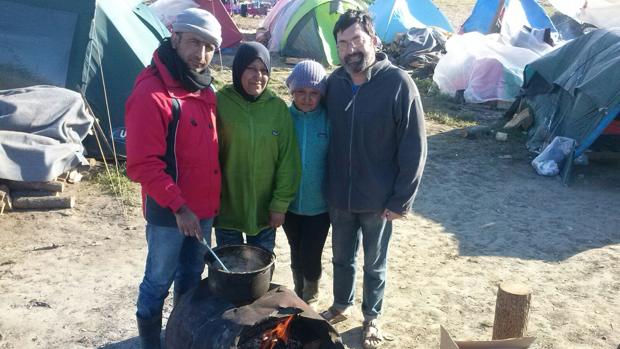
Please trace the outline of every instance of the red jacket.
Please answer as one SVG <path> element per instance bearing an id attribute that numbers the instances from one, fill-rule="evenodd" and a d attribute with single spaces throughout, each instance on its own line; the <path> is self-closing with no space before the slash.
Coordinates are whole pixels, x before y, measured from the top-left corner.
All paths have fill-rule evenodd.
<path id="1" fill-rule="evenodd" d="M 144 216 L 147 222 L 157 225 L 176 226 L 174 213 L 185 203 L 201 219 L 213 217 L 218 214 L 221 183 L 218 156 L 218 139 L 216 131 L 216 99 L 211 87 L 192 93 L 184 89 L 181 84 L 172 77 L 155 52 L 153 59 L 154 65 L 143 70 L 137 78 L 132 92 L 126 104 L 125 122 L 126 132 L 127 175 L 133 180 L 141 184 Z M 175 129 L 170 126 L 172 119 L 172 98 L 178 99 L 181 107 L 179 121 Z M 168 137 L 173 137 L 174 148 L 167 145 Z"/>

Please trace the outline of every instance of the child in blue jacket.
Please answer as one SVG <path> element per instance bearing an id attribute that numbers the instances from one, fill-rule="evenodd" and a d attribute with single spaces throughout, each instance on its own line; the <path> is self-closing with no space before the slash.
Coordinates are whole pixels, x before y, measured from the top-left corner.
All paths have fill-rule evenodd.
<path id="1" fill-rule="evenodd" d="M 295 293 L 309 304 L 318 301 L 319 281 L 322 273 L 321 258 L 330 224 L 327 205 L 323 191 L 325 186 L 329 130 L 326 112 L 321 102 L 326 86 L 326 73 L 322 65 L 314 61 L 307 60 L 297 63 L 286 82 L 294 101 L 289 108 L 294 122 L 301 157 L 302 167 L 301 182 L 294 201 L 290 204 L 283 227 L 291 249 L 291 267 L 293 275 Z"/>

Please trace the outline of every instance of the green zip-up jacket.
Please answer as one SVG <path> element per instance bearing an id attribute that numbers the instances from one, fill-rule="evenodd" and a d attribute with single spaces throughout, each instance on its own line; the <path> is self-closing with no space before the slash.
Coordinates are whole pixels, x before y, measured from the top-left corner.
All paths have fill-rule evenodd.
<path id="1" fill-rule="evenodd" d="M 269 211 L 285 213 L 296 194 L 300 180 L 301 168 L 299 151 L 292 119 L 286 103 L 271 90 L 267 88 L 257 101 L 251 103 L 243 98 L 231 84 L 217 92 L 218 130 L 222 176 L 222 192 L 220 212 L 215 222 L 216 228 L 237 230 L 253 236 L 269 226 Z"/>

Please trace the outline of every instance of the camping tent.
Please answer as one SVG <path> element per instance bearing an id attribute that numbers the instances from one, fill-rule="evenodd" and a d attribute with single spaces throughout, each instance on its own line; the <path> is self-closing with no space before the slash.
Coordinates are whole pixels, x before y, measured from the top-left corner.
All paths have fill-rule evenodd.
<path id="1" fill-rule="evenodd" d="M 380 1 L 375 1 L 369 9 L 373 17 L 377 34 L 382 41 L 387 43 L 393 41 L 396 34 L 400 32 L 405 32 L 414 27 L 421 28 L 428 26 L 434 26 L 439 27 L 450 32 L 455 32 L 448 20 L 440 10 L 435 6 L 431 0 L 384 0 Z"/>
<path id="2" fill-rule="evenodd" d="M 620 38 L 620 28 L 599 29 L 571 41 L 561 47 L 526 66 L 524 74 L 523 94 L 515 103 L 525 102 L 534 116 L 534 123 L 529 132 L 527 146 L 532 151 L 540 150 L 556 136 L 568 137 L 576 140 L 577 144 L 575 154 L 576 158 L 591 145 L 620 112 Z"/>
<path id="3" fill-rule="evenodd" d="M 200 7 L 209 11 L 214 14 L 221 26 L 222 30 L 222 48 L 227 48 L 238 44 L 243 38 L 237 26 L 230 16 L 226 9 L 220 0 L 196 0 Z"/>
<path id="4" fill-rule="evenodd" d="M 221 0 L 160 0 L 153 3 L 149 6 L 157 16 L 166 26 L 170 27 L 178 14 L 185 9 L 199 7 L 212 13 L 216 17 L 222 28 L 222 42 L 221 47 L 226 48 L 231 47 L 237 44 L 244 38 L 223 4 Z"/>
<path id="5" fill-rule="evenodd" d="M 150 63 L 152 54 L 162 38 L 168 35 L 168 31 L 146 6 L 142 5 L 140 0 L 89 0 L 0 0 L 0 21 L 2 28 L 0 36 L 0 89 L 7 89 L 44 84 L 68 88 L 82 93 L 98 118 L 108 139 L 114 134 L 117 151 L 124 155 L 124 105 L 138 72 Z M 94 142 L 86 141 L 87 149 L 99 153 Z"/>
<path id="6" fill-rule="evenodd" d="M 478 0 L 475 5 L 471 14 L 463 24 L 460 30 L 461 34 L 475 31 L 485 34 L 501 32 L 510 38 L 514 37 L 522 28 L 523 24 L 530 28 L 541 29 L 549 28 L 553 31 L 556 31 L 551 19 L 547 15 L 544 10 L 536 0 Z"/>
<path id="7" fill-rule="evenodd" d="M 363 5 L 356 0 L 296 0 L 286 1 L 280 0 L 263 22 L 262 29 L 269 32 L 269 40 L 268 47 L 271 52 L 278 52 L 283 56 L 305 58 L 310 58 L 325 64 L 334 65 L 339 63 L 338 55 L 333 34 L 333 28 L 339 16 L 348 9 L 362 9 Z"/>

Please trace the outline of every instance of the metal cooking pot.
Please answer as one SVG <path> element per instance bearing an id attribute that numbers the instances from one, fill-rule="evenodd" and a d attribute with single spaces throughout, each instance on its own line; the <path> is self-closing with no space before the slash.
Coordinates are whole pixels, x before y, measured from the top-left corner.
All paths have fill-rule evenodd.
<path id="1" fill-rule="evenodd" d="M 204 258 L 209 270 L 208 279 L 208 286 L 211 292 L 216 295 L 227 299 L 231 302 L 237 304 L 250 303 L 264 295 L 269 288 L 275 266 L 275 254 L 259 247 L 244 245 L 229 245 L 214 248 L 213 252 L 218 256 L 229 271 L 224 270 L 211 254 L 206 254 Z"/>

